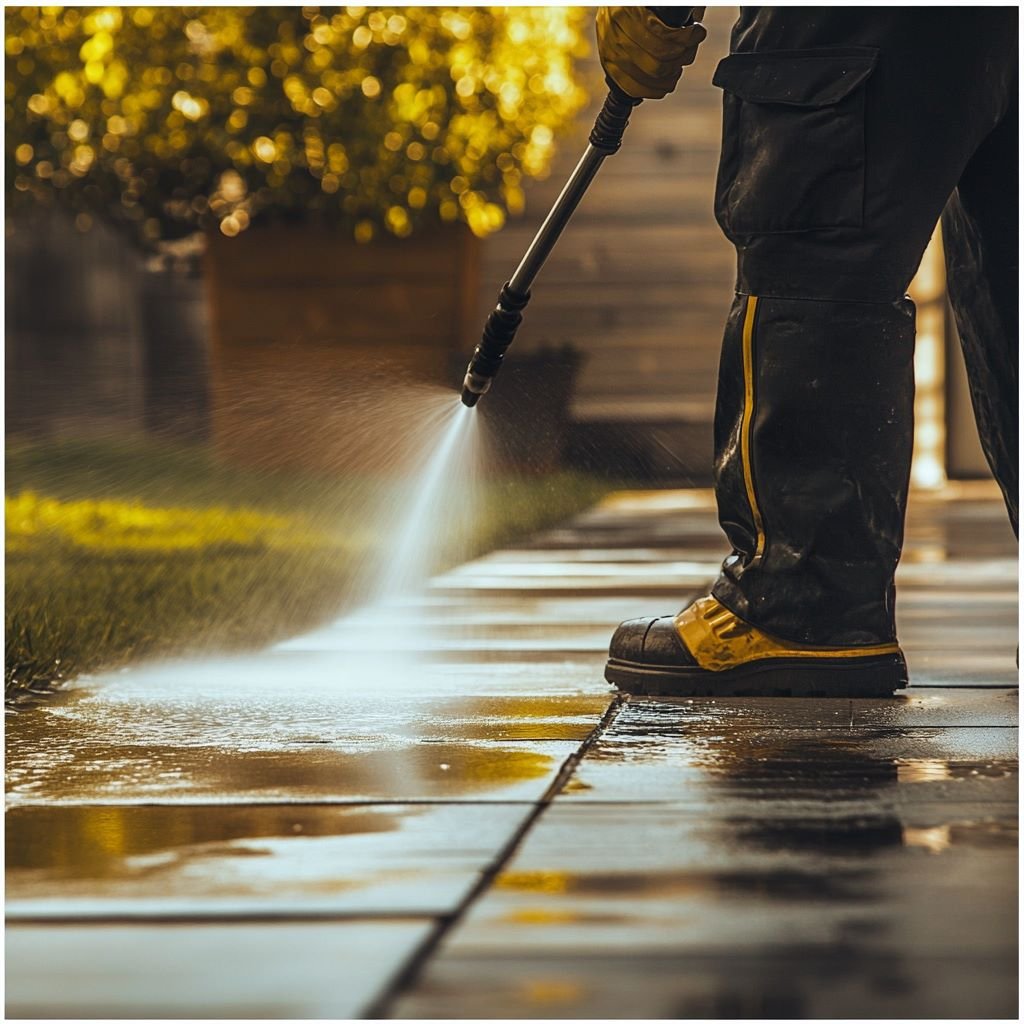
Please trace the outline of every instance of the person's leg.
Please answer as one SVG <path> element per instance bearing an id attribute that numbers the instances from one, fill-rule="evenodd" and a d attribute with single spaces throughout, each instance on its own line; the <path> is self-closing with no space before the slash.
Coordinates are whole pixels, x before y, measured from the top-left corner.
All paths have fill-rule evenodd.
<path id="1" fill-rule="evenodd" d="M 905 663 L 895 643 L 893 574 L 900 554 L 912 442 L 914 310 L 905 294 L 937 219 L 975 149 L 1005 108 L 1010 78 L 1001 72 L 1016 41 L 1015 11 L 992 9 L 966 14 L 951 9 L 745 8 L 715 80 L 726 92 L 723 149 L 716 200 L 718 221 L 738 249 L 738 293 L 724 338 L 716 419 L 716 488 L 720 520 L 733 548 L 710 595 L 676 616 L 624 624 L 613 639 L 607 677 L 625 688 L 653 692 L 890 692 L 905 680 Z"/>
<path id="2" fill-rule="evenodd" d="M 991 468 L 1002 490 L 1015 534 L 1018 528 L 1018 321 L 1018 129 L 1017 102 L 972 158 L 942 216 L 949 293 L 962 345 L 974 409 L 982 445 Z"/>
<path id="3" fill-rule="evenodd" d="M 723 348 L 716 422 L 716 489 L 721 521 L 733 547 L 711 592 L 719 603 L 778 638 L 798 643 L 847 648 L 895 642 L 893 576 L 901 551 L 913 437 L 913 393 L 914 310 L 909 300 L 880 303 L 742 296 L 736 302 Z M 744 384 L 743 398 L 735 393 L 738 381 Z"/>

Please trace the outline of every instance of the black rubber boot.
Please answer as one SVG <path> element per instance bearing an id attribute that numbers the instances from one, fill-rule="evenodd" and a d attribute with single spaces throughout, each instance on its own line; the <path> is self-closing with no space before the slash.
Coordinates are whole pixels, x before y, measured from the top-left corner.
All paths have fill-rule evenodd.
<path id="1" fill-rule="evenodd" d="M 711 597 L 702 598 L 676 616 L 631 620 L 620 625 L 613 637 L 604 677 L 625 692 L 644 695 L 694 696 L 776 696 L 887 697 L 908 684 L 904 655 L 895 642 L 868 648 L 823 648 L 782 642 L 741 620 Z"/>

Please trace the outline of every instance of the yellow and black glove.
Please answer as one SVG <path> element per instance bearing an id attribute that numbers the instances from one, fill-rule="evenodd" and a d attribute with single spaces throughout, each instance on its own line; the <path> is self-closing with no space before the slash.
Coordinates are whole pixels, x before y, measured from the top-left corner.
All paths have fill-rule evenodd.
<path id="1" fill-rule="evenodd" d="M 606 74 L 625 93 L 636 99 L 659 99 L 673 91 L 685 66 L 693 63 L 700 43 L 706 38 L 706 30 L 698 22 L 677 28 L 664 24 L 647 7 L 599 7 L 597 13 L 597 32 L 599 57 Z M 705 8 L 693 8 L 692 21 L 697 22 L 703 16 Z"/>

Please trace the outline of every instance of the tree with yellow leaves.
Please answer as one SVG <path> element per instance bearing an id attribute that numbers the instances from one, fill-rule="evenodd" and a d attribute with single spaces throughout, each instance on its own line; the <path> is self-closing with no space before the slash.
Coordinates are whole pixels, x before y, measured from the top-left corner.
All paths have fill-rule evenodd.
<path id="1" fill-rule="evenodd" d="M 574 74 L 574 61 L 585 53 L 582 10 L 574 8 L 339 8 L 24 7 L 5 10 L 6 88 L 6 163 L 9 205 L 59 203 L 77 212 L 82 225 L 97 215 L 127 229 L 147 246 L 209 229 L 232 237 L 261 219 L 313 217 L 339 223 L 364 242 L 383 230 L 401 238 L 430 223 L 464 220 L 477 235 L 486 235 L 523 207 L 523 181 L 547 174 L 555 138 L 587 99 Z"/>

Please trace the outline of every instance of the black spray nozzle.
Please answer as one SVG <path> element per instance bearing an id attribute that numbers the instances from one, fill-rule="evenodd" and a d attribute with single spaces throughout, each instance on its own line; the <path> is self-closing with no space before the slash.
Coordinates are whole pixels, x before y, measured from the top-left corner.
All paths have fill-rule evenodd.
<path id="1" fill-rule="evenodd" d="M 498 303 L 485 322 L 481 340 L 475 349 L 467 369 L 463 384 L 462 403 L 469 407 L 475 406 L 481 397 L 489 388 L 493 378 L 500 368 L 506 351 L 511 343 L 522 320 L 522 312 L 529 300 L 529 293 L 522 295 L 511 290 L 507 282 L 501 290 Z"/>

